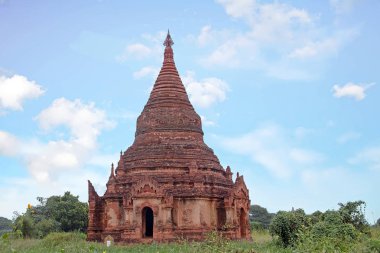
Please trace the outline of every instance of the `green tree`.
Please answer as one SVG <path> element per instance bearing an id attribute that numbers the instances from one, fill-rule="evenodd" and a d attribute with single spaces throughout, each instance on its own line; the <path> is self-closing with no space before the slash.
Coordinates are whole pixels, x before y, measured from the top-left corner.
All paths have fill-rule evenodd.
<path id="1" fill-rule="evenodd" d="M 8 232 L 12 230 L 12 221 L 4 217 L 0 217 L 0 235 L 2 235 L 4 233 Z"/>
<path id="2" fill-rule="evenodd" d="M 311 224 L 315 224 L 322 220 L 323 218 L 324 213 L 322 213 L 322 212 L 318 210 L 319 211 L 316 211 L 310 215 L 309 216 Z"/>
<path id="3" fill-rule="evenodd" d="M 296 244 L 298 236 L 308 225 L 308 221 L 307 217 L 305 213 L 302 209 L 296 209 L 298 210 L 288 212 L 284 211 L 279 211 L 273 218 L 269 228 L 270 232 L 272 236 L 277 236 L 281 243 L 285 247 L 292 246 Z"/>
<path id="4" fill-rule="evenodd" d="M 60 231 L 60 224 L 56 221 L 54 219 L 48 218 L 47 219 L 43 219 L 36 224 L 36 229 L 37 237 L 42 238 L 52 232 L 56 232 Z"/>
<path id="5" fill-rule="evenodd" d="M 65 232 L 74 231 L 79 231 L 86 232 L 88 221 L 88 205 L 79 201 L 78 196 L 74 196 L 69 192 L 65 192 L 64 196 L 53 196 L 46 198 L 38 197 L 39 204 L 30 208 L 22 215 L 17 215 L 14 222 L 15 231 L 20 231 L 24 237 L 37 237 L 41 238 L 52 232 L 65 231 Z"/>
<path id="6" fill-rule="evenodd" d="M 36 236 L 36 232 L 34 222 L 32 218 L 29 213 L 27 213 L 23 215 L 19 215 L 19 216 L 15 218 L 14 225 L 14 230 L 16 231 L 20 231 L 23 237 L 26 238 L 31 238 Z"/>
<path id="7" fill-rule="evenodd" d="M 45 215 L 53 219 L 59 223 L 61 230 L 66 232 L 71 231 L 86 231 L 88 222 L 88 207 L 87 203 L 83 203 L 79 201 L 78 196 L 74 196 L 69 192 L 65 192 L 64 196 L 52 196 L 46 200 L 46 206 Z"/>
<path id="8" fill-rule="evenodd" d="M 275 214 L 271 213 L 268 212 L 266 208 L 262 207 L 259 205 L 252 205 L 250 208 L 249 215 L 250 213 L 250 220 L 252 224 L 253 228 L 263 228 L 268 229 L 271 221 Z"/>
<path id="9" fill-rule="evenodd" d="M 355 228 L 361 232 L 368 233 L 369 231 L 369 225 L 365 218 L 365 212 L 366 204 L 364 201 L 358 200 L 360 201 L 348 202 L 345 204 L 339 203 L 338 205 L 340 206 L 339 211 L 344 223 L 352 224 Z"/>
<path id="10" fill-rule="evenodd" d="M 379 218 L 376 223 L 375 225 L 380 227 L 380 218 Z"/>

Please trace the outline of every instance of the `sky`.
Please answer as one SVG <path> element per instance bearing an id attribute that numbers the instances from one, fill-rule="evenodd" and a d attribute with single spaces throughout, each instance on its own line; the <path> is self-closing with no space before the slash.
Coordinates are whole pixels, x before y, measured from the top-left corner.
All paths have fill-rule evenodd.
<path id="1" fill-rule="evenodd" d="M 128 148 L 133 142 L 137 118 L 146 102 L 163 60 L 163 44 L 168 28 L 174 41 L 173 49 L 176 65 L 191 101 L 202 120 L 205 142 L 212 148 L 225 168 L 229 164 L 233 172 L 242 174 L 249 189 L 251 204 L 258 204 L 273 212 L 301 207 L 308 213 L 338 208 L 338 203 L 360 200 L 367 202 L 366 217 L 371 224 L 380 218 L 380 119 L 380 73 L 379 68 L 380 46 L 380 0 L 330 0 L 312 1 L 290 0 L 143 1 L 128 1 L 92 0 L 42 1 L 0 0 L 0 215 L 11 219 L 14 211 L 24 213 L 28 204 L 37 205 L 36 198 L 62 194 L 67 191 L 79 196 L 81 201 L 87 201 L 87 179 L 91 180 L 99 194 L 103 195 L 112 163 L 117 163 L 120 151 Z"/>

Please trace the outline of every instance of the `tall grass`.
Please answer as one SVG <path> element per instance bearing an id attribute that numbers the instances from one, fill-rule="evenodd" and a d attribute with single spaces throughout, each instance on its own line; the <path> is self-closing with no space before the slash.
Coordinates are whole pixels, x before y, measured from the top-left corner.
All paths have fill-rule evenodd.
<path id="1" fill-rule="evenodd" d="M 85 239 L 85 234 L 79 233 L 52 233 L 43 239 L 20 239 L 4 236 L 0 240 L 0 253 L 6 253 L 10 252 L 17 253 L 86 253 L 127 253 L 131 252 L 162 253 L 212 253 L 216 252 L 247 253 L 280 253 L 305 252 L 295 248 L 282 248 L 269 234 L 265 229 L 261 231 L 254 231 L 252 234 L 252 241 L 232 241 L 224 239 L 216 233 L 211 233 L 204 242 L 188 242 L 183 240 L 176 243 L 169 243 L 157 244 L 159 243 L 124 245 L 125 246 L 114 245 L 107 247 L 104 243 L 87 242 Z M 370 236 L 363 235 L 361 239 L 350 249 L 345 252 L 360 253 L 380 253 L 380 228 L 372 228 Z M 328 250 L 324 253 L 333 252 L 337 252 Z"/>

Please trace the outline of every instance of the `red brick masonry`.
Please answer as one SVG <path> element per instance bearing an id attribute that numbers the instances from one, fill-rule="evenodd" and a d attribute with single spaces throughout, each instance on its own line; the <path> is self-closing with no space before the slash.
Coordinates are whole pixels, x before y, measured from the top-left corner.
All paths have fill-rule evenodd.
<path id="1" fill-rule="evenodd" d="M 94 241 L 112 240 L 116 242 L 141 242 L 150 238 L 155 241 L 170 241 L 185 237 L 190 240 L 202 240 L 207 233 L 215 229 L 232 239 L 250 239 L 250 230 L 248 213 L 250 205 L 249 193 L 242 176 L 237 175 L 236 182 L 232 181 L 232 173 L 229 167 L 224 169 L 211 148 L 204 143 L 200 116 L 195 112 L 180 78 L 174 62 L 172 45 L 174 45 L 169 33 L 164 43 L 165 49 L 163 65 L 151 92 L 150 97 L 141 114 L 138 118 L 134 143 L 121 155 L 115 171 L 113 165 L 104 196 L 98 196 L 92 184 L 88 181 L 89 197 L 89 221 L 87 239 Z"/>

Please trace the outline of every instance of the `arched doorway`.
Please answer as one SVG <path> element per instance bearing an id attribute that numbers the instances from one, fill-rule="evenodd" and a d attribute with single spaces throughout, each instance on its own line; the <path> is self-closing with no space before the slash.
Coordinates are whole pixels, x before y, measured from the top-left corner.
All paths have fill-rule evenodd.
<path id="1" fill-rule="evenodd" d="M 144 207 L 142 211 L 142 225 L 143 237 L 153 237 L 153 227 L 154 221 L 153 210 L 149 207 Z"/>
<path id="2" fill-rule="evenodd" d="M 240 210 L 240 232 L 241 238 L 245 238 L 246 236 L 246 213 L 242 207 Z"/>

